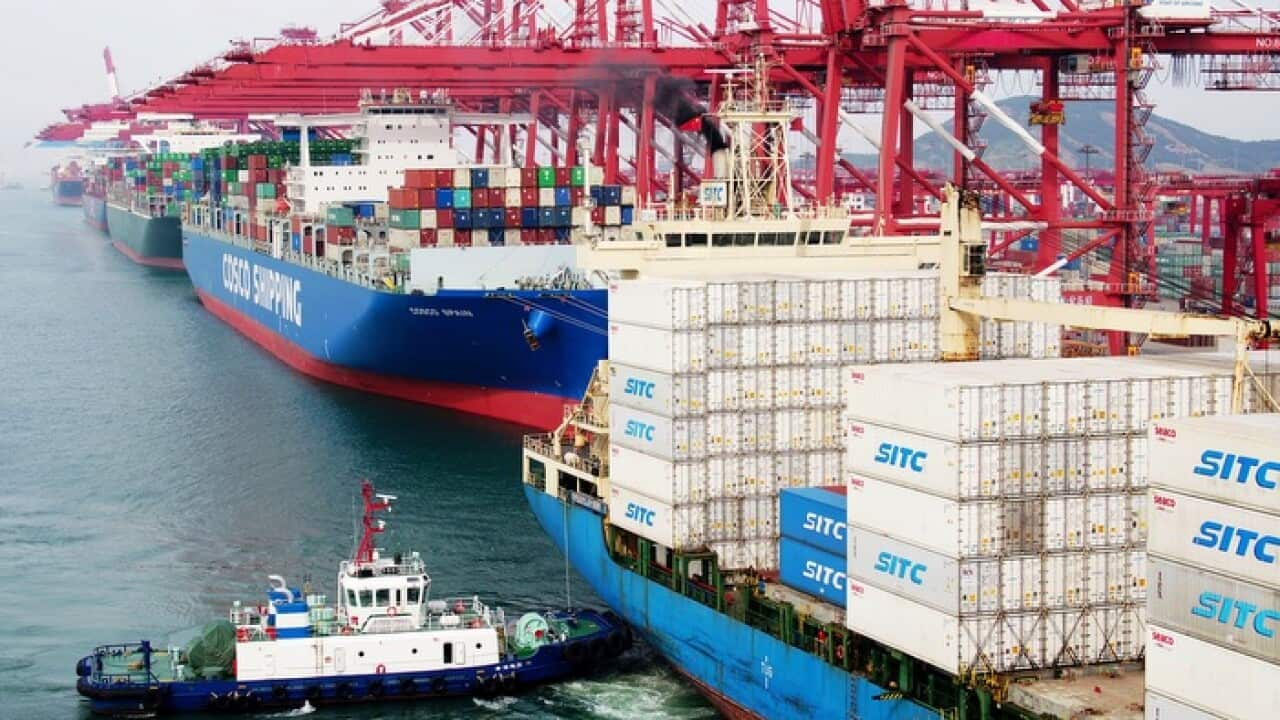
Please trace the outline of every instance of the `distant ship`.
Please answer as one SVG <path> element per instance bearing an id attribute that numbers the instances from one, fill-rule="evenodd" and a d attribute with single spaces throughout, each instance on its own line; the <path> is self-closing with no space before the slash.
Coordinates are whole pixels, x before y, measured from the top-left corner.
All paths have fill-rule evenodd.
<path id="1" fill-rule="evenodd" d="M 628 628 L 612 614 L 580 609 L 526 613 L 510 624 L 502 610 L 488 607 L 476 597 L 432 600 L 425 564 L 418 553 L 385 555 L 374 547 L 375 536 L 385 528 L 375 514 L 389 509 L 393 496 L 376 494 L 367 481 L 361 486 L 364 501 L 363 536 L 352 558 L 340 563 L 334 603 L 307 588 L 290 587 L 283 577 L 271 574 L 265 601 L 232 604 L 227 620 L 210 624 L 186 648 L 153 646 L 149 641 L 101 646 L 77 663 L 77 689 L 96 714 L 134 717 L 189 712 L 244 712 L 354 703 L 506 694 L 591 671 L 625 651 L 633 641 Z"/>
<path id="2" fill-rule="evenodd" d="M 69 206 L 77 206 L 81 204 L 84 190 L 84 179 L 81 167 L 76 161 L 72 160 L 64 164 L 56 165 L 51 169 L 50 178 L 50 188 L 55 204 Z"/>

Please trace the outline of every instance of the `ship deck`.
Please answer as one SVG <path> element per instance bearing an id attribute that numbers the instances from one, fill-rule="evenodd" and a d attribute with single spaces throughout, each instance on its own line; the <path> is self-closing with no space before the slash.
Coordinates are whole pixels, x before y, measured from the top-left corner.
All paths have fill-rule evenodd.
<path id="1" fill-rule="evenodd" d="M 174 664 L 168 650 L 152 649 L 151 654 L 151 674 L 154 678 L 149 678 L 144 667 L 144 657 L 140 647 L 113 646 L 94 656 L 96 663 L 94 668 L 95 678 L 102 682 L 112 684 L 148 684 L 155 681 L 163 683 L 175 681 Z"/>
<path id="2" fill-rule="evenodd" d="M 548 624 L 555 637 L 564 636 L 566 643 L 572 641 L 597 634 L 603 629 L 602 625 L 587 617 L 579 616 L 578 617 L 548 618 Z M 521 659 L 526 659 L 537 652 L 537 648 L 524 648 L 517 649 L 516 656 Z"/>
<path id="3" fill-rule="evenodd" d="M 1087 717 L 1111 720 L 1143 720 L 1144 678 L 1141 665 L 1118 668 L 1111 666 L 1105 671 L 1096 671 L 1091 668 L 1074 668 L 1058 677 L 1046 678 L 1030 678 L 1024 681 L 1014 681 L 1009 688 L 1008 701 L 1020 708 L 1034 712 L 1044 717 L 1078 718 Z"/>

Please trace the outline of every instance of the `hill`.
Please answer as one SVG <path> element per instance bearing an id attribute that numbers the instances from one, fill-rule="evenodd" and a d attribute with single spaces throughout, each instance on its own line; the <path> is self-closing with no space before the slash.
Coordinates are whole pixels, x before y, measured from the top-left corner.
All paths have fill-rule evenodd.
<path id="1" fill-rule="evenodd" d="M 1241 141 L 1204 132 L 1154 113 L 1145 126 L 1146 132 L 1156 142 L 1146 164 L 1152 170 L 1181 170 L 1196 173 L 1262 173 L 1280 165 L 1280 140 Z M 1088 159 L 1093 168 L 1103 168 L 1113 166 L 1115 113 L 1110 102 L 1068 102 L 1066 123 L 1060 129 L 1060 152 L 1070 167 L 1085 167 L 1085 161 L 1078 149 L 1089 144 L 1099 151 Z M 1039 166 L 1035 156 L 1004 126 L 988 117 L 979 134 L 988 144 L 982 159 L 995 168 L 1009 170 L 1033 168 Z M 947 170 L 951 168 L 952 150 L 933 131 L 915 139 L 916 162 L 918 166 Z M 1025 123 L 1032 98 L 1024 96 L 1002 100 L 997 104 L 1012 118 Z M 855 164 L 864 167 L 876 164 L 875 156 L 870 153 L 849 156 Z M 1038 127 L 1031 132 L 1038 138 Z"/>

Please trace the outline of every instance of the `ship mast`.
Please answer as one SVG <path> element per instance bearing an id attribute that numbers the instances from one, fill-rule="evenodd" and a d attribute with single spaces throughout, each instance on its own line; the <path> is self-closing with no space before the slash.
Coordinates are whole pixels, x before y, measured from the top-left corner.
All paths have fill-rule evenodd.
<path id="1" fill-rule="evenodd" d="M 353 560 L 356 565 L 366 564 L 374 562 L 374 539 L 376 535 L 382 533 L 385 528 L 385 521 L 376 518 L 374 513 L 390 511 L 391 501 L 395 500 L 395 496 L 384 494 L 375 494 L 373 485 L 367 480 L 362 480 L 361 491 L 364 506 L 362 523 L 363 533 L 356 550 Z"/>

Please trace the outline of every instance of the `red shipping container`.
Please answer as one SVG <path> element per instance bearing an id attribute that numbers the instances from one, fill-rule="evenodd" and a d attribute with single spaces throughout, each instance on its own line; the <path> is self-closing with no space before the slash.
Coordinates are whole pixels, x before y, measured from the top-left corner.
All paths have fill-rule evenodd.
<path id="1" fill-rule="evenodd" d="M 552 228 L 538 228 L 538 240 L 539 244 L 552 244 L 556 243 L 555 230 Z"/>
<path id="2" fill-rule="evenodd" d="M 435 229 L 422 229 L 420 232 L 420 247 L 429 247 L 437 244 L 437 234 Z"/>
<path id="3" fill-rule="evenodd" d="M 521 186 L 525 188 L 537 188 L 538 184 L 538 175 L 537 168 L 521 168 Z"/>
<path id="4" fill-rule="evenodd" d="M 580 206 L 582 203 L 584 195 L 584 188 L 579 186 L 570 187 L 570 204 L 575 207 Z"/>
<path id="5" fill-rule="evenodd" d="M 604 207 L 600 206 L 591 207 L 590 217 L 593 224 L 602 225 L 604 221 Z"/>
<path id="6" fill-rule="evenodd" d="M 471 189 L 471 208 L 488 208 L 488 195 L 486 189 Z"/>
<path id="7" fill-rule="evenodd" d="M 407 191 L 417 195 L 417 203 L 414 207 L 428 209 L 433 209 L 436 205 L 436 196 L 434 188 L 425 188 L 418 190 L 411 190 Z"/>
<path id="8" fill-rule="evenodd" d="M 555 169 L 555 186 L 569 186 L 571 183 L 571 170 L 567 167 L 559 167 Z"/>
<path id="9" fill-rule="evenodd" d="M 488 206 L 492 208 L 502 208 L 505 204 L 505 188 L 488 188 L 486 192 L 488 196 Z"/>
<path id="10" fill-rule="evenodd" d="M 453 169 L 437 169 L 435 172 L 436 187 L 441 188 L 449 188 L 453 186 Z"/>
<path id="11" fill-rule="evenodd" d="M 440 228 L 452 228 L 454 223 L 453 213 L 453 209 L 437 209 L 437 226 Z"/>
<path id="12" fill-rule="evenodd" d="M 295 215 L 291 217 L 290 227 L 291 225 L 291 232 L 297 233 L 301 233 L 301 217 Z"/>
<path id="13" fill-rule="evenodd" d="M 265 169 L 267 166 L 267 159 L 265 155 L 250 155 L 248 158 L 248 169 L 252 170 L 259 169 Z"/>
<path id="14" fill-rule="evenodd" d="M 521 243 L 528 245 L 531 244 L 536 244 L 537 240 L 537 230 L 535 229 L 525 228 L 520 230 Z"/>
<path id="15" fill-rule="evenodd" d="M 411 169 L 405 171 L 404 183 L 406 187 L 420 189 L 426 187 L 425 183 L 428 176 L 434 179 L 433 171 L 417 169 Z"/>
<path id="16" fill-rule="evenodd" d="M 258 169 L 250 169 L 250 182 L 255 183 L 264 183 L 268 182 L 267 175 L 267 170 L 260 168 Z"/>
<path id="17" fill-rule="evenodd" d="M 504 225 L 508 228 L 517 228 L 520 226 L 521 218 L 521 213 L 519 208 L 504 208 Z"/>
<path id="18" fill-rule="evenodd" d="M 302 245 L 304 254 L 311 255 L 315 255 L 315 243 L 313 238 L 311 235 L 307 235 L 302 238 Z"/>
<path id="19" fill-rule="evenodd" d="M 538 207 L 539 201 L 539 189 L 536 187 L 523 187 L 521 190 L 521 207 L 534 208 Z"/>
<path id="20" fill-rule="evenodd" d="M 469 230 L 454 230 L 454 244 L 460 246 L 470 246 L 472 243 L 472 231 L 468 229 Z"/>

